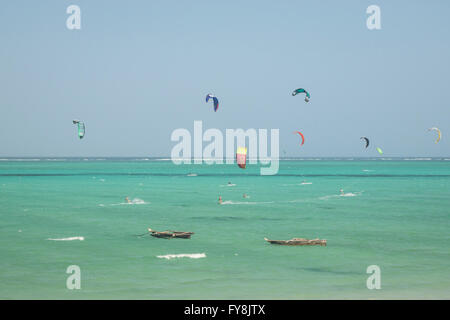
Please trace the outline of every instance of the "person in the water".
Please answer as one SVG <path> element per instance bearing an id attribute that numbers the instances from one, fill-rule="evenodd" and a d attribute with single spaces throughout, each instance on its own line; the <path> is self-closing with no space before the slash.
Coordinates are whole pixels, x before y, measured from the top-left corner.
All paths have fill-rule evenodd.
<path id="1" fill-rule="evenodd" d="M 344 193 L 343 189 L 340 189 L 340 192 L 341 196 L 345 194 Z"/>
<path id="2" fill-rule="evenodd" d="M 243 195 L 243 198 L 248 198 L 248 196 L 245 192 Z"/>
<path id="3" fill-rule="evenodd" d="M 222 204 L 222 197 L 220 196 L 219 195 L 218 204 Z"/>
<path id="4" fill-rule="evenodd" d="M 127 202 L 127 203 L 131 203 L 131 202 L 127 196 L 125 199 Z"/>

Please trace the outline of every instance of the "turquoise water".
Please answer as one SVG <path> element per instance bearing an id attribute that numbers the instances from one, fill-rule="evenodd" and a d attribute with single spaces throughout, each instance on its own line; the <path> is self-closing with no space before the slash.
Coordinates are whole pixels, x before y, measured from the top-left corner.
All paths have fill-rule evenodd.
<path id="1" fill-rule="evenodd" d="M 258 165 L 250 165 L 245 171 L 234 165 L 175 165 L 169 161 L 121 160 L 33 161 L 0 161 L 0 299 L 387 299 L 450 299 L 450 240 L 449 236 L 450 206 L 450 161 L 311 161 L 282 161 L 278 176 L 260 176 Z M 328 246 L 292 247 L 270 245 L 263 238 L 288 239 L 295 237 L 328 239 Z M 147 227 L 157 230 L 179 230 L 196 232 L 190 240 L 177 239 L 167 240 L 144 236 Z M 381 290 L 369 290 L 366 286 L 368 265 L 378 265 L 381 270 Z M 67 268 L 77 264 L 81 270 L 81 290 L 66 289 Z M 162 255 L 205 253 L 205 258 L 157 258 Z M 84 237 L 83 241 L 53 241 L 71 237 Z M 123 199 L 127 196 L 134 202 L 128 205 Z M 224 204 L 216 204 L 220 194 Z M 347 196 L 339 196 L 341 187 Z"/>

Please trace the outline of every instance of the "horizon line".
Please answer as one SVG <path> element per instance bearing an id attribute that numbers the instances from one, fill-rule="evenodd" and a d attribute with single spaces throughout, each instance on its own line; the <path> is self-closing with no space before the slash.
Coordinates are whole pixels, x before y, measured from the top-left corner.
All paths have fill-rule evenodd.
<path id="1" fill-rule="evenodd" d="M 211 160 L 218 160 L 221 159 L 214 158 L 194 158 L 196 157 L 182 158 L 183 157 L 173 159 L 169 156 L 0 156 L 0 160 L 19 159 L 89 159 L 155 159 L 180 160 L 204 160 L 202 161 Z M 263 159 L 315 159 L 319 158 L 324 159 L 394 159 L 410 159 L 414 158 L 419 159 L 450 159 L 450 155 L 446 156 L 380 156 L 374 155 L 376 156 L 286 156 L 275 158 L 267 157 Z M 221 160 L 225 161 L 228 160 L 235 160 L 235 158 L 229 158 L 223 157 Z M 248 161 L 253 160 L 257 160 L 261 158 L 247 158 Z"/>

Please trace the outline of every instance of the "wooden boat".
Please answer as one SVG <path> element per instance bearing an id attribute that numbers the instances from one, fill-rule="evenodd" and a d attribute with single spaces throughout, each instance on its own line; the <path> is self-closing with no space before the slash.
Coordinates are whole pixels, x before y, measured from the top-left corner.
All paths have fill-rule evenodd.
<path id="1" fill-rule="evenodd" d="M 164 231 L 160 232 L 153 230 L 150 228 L 148 228 L 148 232 L 149 231 L 151 236 L 159 238 L 171 239 L 172 238 L 178 238 L 189 239 L 194 232 L 174 231 Z"/>
<path id="2" fill-rule="evenodd" d="M 285 245 L 289 245 L 293 246 L 298 245 L 317 245 L 326 246 L 327 241 L 323 239 L 310 239 L 298 238 L 294 238 L 290 240 L 270 240 L 266 238 L 264 238 L 266 241 L 272 244 Z"/>

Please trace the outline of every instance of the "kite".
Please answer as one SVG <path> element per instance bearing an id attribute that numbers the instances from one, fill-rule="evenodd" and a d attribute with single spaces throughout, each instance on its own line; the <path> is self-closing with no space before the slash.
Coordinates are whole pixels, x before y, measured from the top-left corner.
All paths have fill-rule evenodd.
<path id="1" fill-rule="evenodd" d="M 219 106 L 219 103 L 218 98 L 211 94 L 208 94 L 206 97 L 206 102 L 208 102 L 210 98 L 213 100 L 214 107 L 214 111 L 216 112 Z"/>
<path id="2" fill-rule="evenodd" d="M 301 132 L 298 131 L 294 132 L 295 135 L 297 133 L 301 136 L 302 140 L 301 145 L 303 145 L 305 141 L 305 140 L 304 136 Z"/>
<path id="3" fill-rule="evenodd" d="M 85 127 L 84 123 L 79 121 L 80 120 L 73 120 L 73 124 L 77 124 L 78 130 L 77 128 L 78 134 L 78 136 L 81 140 L 84 137 L 85 133 Z"/>
<path id="4" fill-rule="evenodd" d="M 292 96 L 294 96 L 300 93 L 305 93 L 305 101 L 309 103 L 310 95 L 305 89 L 301 88 L 298 89 L 294 90 L 292 94 Z"/>
<path id="5" fill-rule="evenodd" d="M 359 139 L 364 139 L 366 143 L 366 147 L 365 145 L 366 149 L 369 145 L 369 139 L 366 137 L 362 137 Z"/>
<path id="6" fill-rule="evenodd" d="M 437 140 L 434 142 L 437 143 L 440 141 L 441 137 L 441 132 L 438 128 L 434 127 L 430 128 L 429 127 L 428 131 L 437 131 L 438 135 Z"/>

